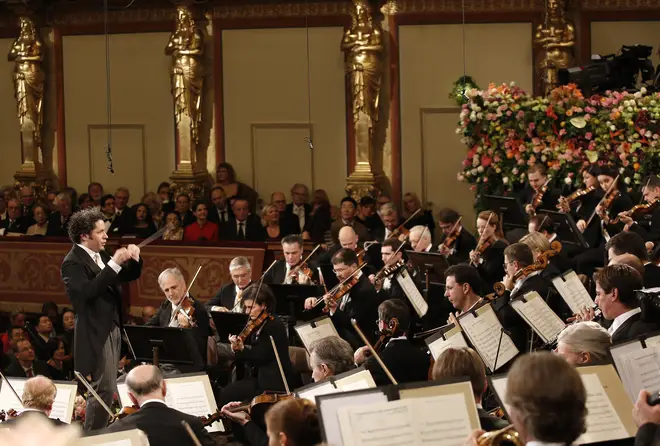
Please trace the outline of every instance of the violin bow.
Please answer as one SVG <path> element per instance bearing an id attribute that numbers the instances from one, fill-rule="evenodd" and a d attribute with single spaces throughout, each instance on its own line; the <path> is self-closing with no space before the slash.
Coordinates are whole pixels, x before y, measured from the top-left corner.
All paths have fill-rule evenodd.
<path id="1" fill-rule="evenodd" d="M 327 288 L 321 267 L 319 266 L 317 269 L 319 273 L 319 279 L 321 286 L 322 284 L 326 293 L 328 292 Z"/>
<path id="2" fill-rule="evenodd" d="M 354 272 L 341 282 L 333 288 L 331 290 L 328 294 L 333 294 L 345 283 L 351 279 L 361 270 L 368 264 L 366 262 L 359 266 Z M 323 297 L 319 297 L 314 305 L 315 308 L 317 306 L 324 301 Z"/>
<path id="3" fill-rule="evenodd" d="M 182 420 L 181 423 L 184 428 L 191 439 L 195 446 L 202 446 L 201 442 L 200 441 L 188 423 L 184 420 Z"/>
<path id="4" fill-rule="evenodd" d="M 115 415 L 103 400 L 100 396 L 93 388 L 82 374 L 78 371 L 73 371 L 76 377 L 83 385 L 88 391 L 97 401 L 101 406 L 109 415 L 112 420 L 115 416 Z"/>
<path id="5" fill-rule="evenodd" d="M 586 223 L 586 227 L 584 228 L 588 227 L 595 216 L 597 212 L 598 207 L 601 205 L 608 196 L 618 181 L 620 175 L 617 175 L 617 176 L 599 202 Z"/>
<path id="6" fill-rule="evenodd" d="M 321 244 L 318 244 L 308 256 L 294 268 L 290 271 L 287 277 L 292 277 L 296 274 L 297 274 L 302 265 L 306 263 L 311 257 L 321 246 Z"/>
<path id="7" fill-rule="evenodd" d="M 22 407 L 23 405 L 22 398 L 18 395 L 16 391 L 12 385 L 3 373 L 0 370 L 0 376 L 4 382 L 5 383 L 6 383 L 21 405 Z"/>
<path id="8" fill-rule="evenodd" d="M 184 301 L 192 287 L 201 270 L 203 265 L 199 265 L 199 266 L 193 278 L 187 288 L 185 293 L 183 297 L 173 312 L 168 326 L 172 324 L 177 317 L 180 311 Z M 190 320 L 189 316 L 183 312 L 182 313 Z"/>
<path id="9" fill-rule="evenodd" d="M 418 209 L 400 225 L 393 231 L 392 232 L 388 238 L 390 238 L 394 235 L 401 235 L 397 233 L 413 218 L 420 212 L 423 211 L 421 207 Z"/>
<path id="10" fill-rule="evenodd" d="M 378 278 L 380 274 L 381 274 L 388 269 L 386 268 L 396 265 L 396 263 L 394 263 L 390 265 L 384 265 L 382 269 L 376 274 L 376 278 Z M 402 242 L 400 246 L 396 249 L 392 255 L 392 257 L 396 256 L 402 249 L 406 243 Z M 407 235 L 406 238 L 408 237 Z"/>
<path id="11" fill-rule="evenodd" d="M 287 379 L 283 370 L 282 364 L 280 358 L 273 336 L 271 334 L 270 339 L 274 353 L 278 366 L 280 374 L 284 384 L 286 393 L 287 395 L 291 395 L 291 394 Z"/>
<path id="12" fill-rule="evenodd" d="M 351 319 L 351 323 L 354 328 L 363 341 L 388 377 L 393 385 L 398 385 L 398 383 L 384 363 L 374 348 L 368 340 L 358 325 L 356 319 Z"/>
<path id="13" fill-rule="evenodd" d="M 463 217 L 464 216 L 460 216 L 458 220 L 456 221 L 449 234 L 451 234 L 450 235 L 454 233 L 458 226 L 460 224 Z M 427 228 L 425 225 L 425 229 Z M 421 233 L 424 234 L 424 233 L 425 232 Z M 447 237 L 449 237 L 448 235 Z M 443 243 L 444 245 L 444 242 Z"/>
<path id="14" fill-rule="evenodd" d="M 478 253 L 479 249 L 481 246 L 483 242 L 483 238 L 485 233 L 485 230 L 481 235 L 479 239 L 478 244 L 474 251 Z M 489 226 L 489 224 L 494 213 L 492 210 L 491 212 L 487 221 L 486 227 L 487 226 Z M 476 266 L 472 260 L 470 260 L 470 266 Z"/>

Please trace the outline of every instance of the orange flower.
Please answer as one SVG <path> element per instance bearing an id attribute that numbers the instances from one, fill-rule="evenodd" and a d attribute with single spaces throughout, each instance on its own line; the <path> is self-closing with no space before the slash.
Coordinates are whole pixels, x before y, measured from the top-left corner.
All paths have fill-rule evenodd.
<path id="1" fill-rule="evenodd" d="M 507 151 L 506 154 L 507 159 L 512 159 L 514 156 L 512 151 Z"/>
<path id="2" fill-rule="evenodd" d="M 633 169 L 636 171 L 640 169 L 641 165 L 637 162 L 633 164 Z"/>

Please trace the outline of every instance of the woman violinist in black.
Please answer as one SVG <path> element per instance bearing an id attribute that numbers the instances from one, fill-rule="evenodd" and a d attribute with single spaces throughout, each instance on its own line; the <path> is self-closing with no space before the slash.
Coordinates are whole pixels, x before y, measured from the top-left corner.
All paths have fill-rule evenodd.
<path id="1" fill-rule="evenodd" d="M 293 370 L 288 351 L 288 340 L 285 325 L 273 315 L 275 307 L 275 297 L 267 285 L 252 284 L 243 291 L 242 304 L 249 317 L 249 321 L 245 328 L 240 334 L 229 337 L 232 348 L 235 353 L 236 362 L 245 364 L 249 375 L 241 380 L 230 384 L 223 389 L 218 398 L 218 404 L 220 408 L 230 401 L 246 401 L 267 391 L 274 392 L 284 392 L 285 388 L 270 339 L 272 337 L 276 345 L 283 369 L 290 386 L 296 387 L 298 383 L 293 380 Z"/>
<path id="2" fill-rule="evenodd" d="M 477 218 L 477 231 L 479 236 L 477 247 L 470 252 L 470 264 L 476 267 L 488 290 L 491 290 L 494 284 L 502 280 L 504 276 L 504 250 L 507 246 L 501 227 L 499 217 L 494 211 L 482 211 Z"/>

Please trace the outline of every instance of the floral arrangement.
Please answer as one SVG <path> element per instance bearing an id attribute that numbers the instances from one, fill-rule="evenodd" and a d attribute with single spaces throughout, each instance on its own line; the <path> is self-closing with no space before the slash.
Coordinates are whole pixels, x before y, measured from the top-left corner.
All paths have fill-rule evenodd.
<path id="1" fill-rule="evenodd" d="M 468 101 L 467 91 L 474 89 L 479 89 L 479 86 L 475 82 L 471 76 L 465 75 L 459 78 L 458 80 L 453 83 L 452 88 L 448 96 L 450 100 L 451 99 L 459 106 L 466 104 Z"/>
<path id="2" fill-rule="evenodd" d="M 462 141 L 469 148 L 461 171 L 458 175 L 459 180 L 470 183 L 478 198 L 483 194 L 507 194 L 525 184 L 527 167 L 537 163 L 545 164 L 556 185 L 570 189 L 580 186 L 582 180 L 580 172 L 593 163 L 618 166 L 623 181 L 629 188 L 641 183 L 646 174 L 659 171 L 660 161 L 660 93 L 649 93 L 643 88 L 635 93 L 611 91 L 585 98 L 575 84 L 555 88 L 548 97 L 532 97 L 513 83 L 498 86 L 492 84 L 484 91 L 473 89 L 466 92 L 469 101 L 462 106 L 457 134 L 462 135 Z"/>

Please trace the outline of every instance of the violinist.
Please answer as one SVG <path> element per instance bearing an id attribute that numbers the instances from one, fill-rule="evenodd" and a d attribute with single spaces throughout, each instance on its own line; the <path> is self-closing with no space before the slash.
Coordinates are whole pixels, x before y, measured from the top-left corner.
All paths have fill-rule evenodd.
<path id="1" fill-rule="evenodd" d="M 380 262 L 375 261 L 378 259 L 371 259 L 369 253 L 365 250 L 359 248 L 359 246 L 362 242 L 353 227 L 345 226 L 340 229 L 338 236 L 339 242 L 340 243 L 335 245 L 324 253 L 319 256 L 318 261 L 319 265 L 332 265 L 332 259 L 337 252 L 342 249 L 349 249 L 357 253 L 361 252 L 359 258 L 359 262 L 366 262 L 367 266 L 363 269 L 367 274 L 375 273 Z"/>
<path id="2" fill-rule="evenodd" d="M 173 327 L 188 328 L 193 330 L 195 341 L 200 355 L 206 364 L 207 343 L 210 332 L 209 316 L 203 304 L 195 299 L 188 293 L 185 279 L 179 268 L 167 268 L 158 276 L 158 283 L 166 298 L 152 318 L 145 323 L 146 326 Z M 173 311 L 180 306 L 177 316 L 173 318 Z"/>
<path id="3" fill-rule="evenodd" d="M 650 175 L 643 183 L 642 193 L 645 204 L 634 206 L 630 211 L 619 214 L 619 220 L 625 224 L 625 230 L 633 231 L 640 235 L 647 242 L 651 242 L 657 245 L 660 240 L 660 206 L 657 205 L 660 198 L 660 178 L 656 175 Z"/>
<path id="4" fill-rule="evenodd" d="M 425 226 L 421 225 L 417 225 L 410 229 L 408 240 L 413 250 L 417 252 L 429 252 L 433 248 L 431 231 Z"/>
<path id="5" fill-rule="evenodd" d="M 384 267 L 378 273 L 369 275 L 369 280 L 374 286 L 379 296 L 388 296 L 380 299 L 381 301 L 390 298 L 396 298 L 407 299 L 401 287 L 395 278 L 399 271 L 397 266 L 404 269 L 406 265 L 402 265 L 403 254 L 401 251 L 402 242 L 395 238 L 391 238 L 384 241 L 381 246 L 381 256 Z"/>
<path id="6" fill-rule="evenodd" d="M 167 446 L 196 446 L 193 440 L 189 435 L 181 422 L 185 421 L 190 427 L 202 446 L 214 446 L 215 442 L 205 429 L 199 417 L 193 416 L 168 407 L 165 402 L 165 397 L 167 393 L 167 386 L 160 369 L 152 365 L 140 365 L 131 370 L 126 378 L 129 399 L 139 410 L 117 421 L 99 433 L 103 434 L 138 429 L 144 432 L 149 440 L 149 444 Z"/>
<path id="7" fill-rule="evenodd" d="M 353 349 L 349 343 L 340 337 L 330 336 L 315 341 L 310 345 L 309 352 L 309 365 L 312 370 L 312 381 L 319 382 L 336 375 L 349 371 L 355 367 L 354 360 L 354 353 Z"/>
<path id="8" fill-rule="evenodd" d="M 384 227 L 377 228 L 372 234 L 374 239 L 381 242 L 391 237 L 400 238 L 408 231 L 403 228 L 399 229 L 404 222 L 400 217 L 395 205 L 392 203 L 385 203 L 380 210 L 380 214 L 384 224 Z"/>
<path id="9" fill-rule="evenodd" d="M 487 286 L 489 290 L 496 282 L 500 281 L 504 274 L 504 250 L 507 245 L 501 227 L 499 217 L 494 211 L 484 211 L 478 214 L 476 224 L 477 228 L 477 232 L 479 236 L 477 246 L 474 250 L 470 251 L 469 257 L 472 265 L 476 266 L 477 270 Z"/>
<path id="10" fill-rule="evenodd" d="M 542 164 L 535 164 L 530 166 L 527 172 L 528 185 L 524 188 L 520 197 L 527 213 L 532 215 L 540 210 L 555 210 L 560 195 L 559 192 L 550 185 L 546 167 Z"/>
<path id="11" fill-rule="evenodd" d="M 206 302 L 206 306 L 210 311 L 231 312 L 242 312 L 240 304 L 243 290 L 249 286 L 251 282 L 252 272 L 249 260 L 245 257 L 240 256 L 235 258 L 230 262 L 229 269 L 230 275 L 232 282 L 222 286 L 215 296 L 210 299 Z"/>
<path id="12" fill-rule="evenodd" d="M 438 251 L 445 256 L 450 264 L 469 262 L 469 253 L 477 247 L 477 239 L 462 226 L 460 215 L 455 210 L 448 208 L 443 208 L 438 214 L 438 225 L 442 231 L 443 237 L 438 247 Z"/>
<path id="13" fill-rule="evenodd" d="M 649 260 L 649 258 L 643 238 L 638 233 L 626 231 L 613 236 L 606 244 L 606 248 L 608 260 L 611 261 L 616 257 L 626 254 L 630 254 L 636 257 L 642 263 L 643 267 L 642 275 L 644 288 L 654 288 L 660 286 L 660 267 Z"/>
<path id="14" fill-rule="evenodd" d="M 562 212 L 570 214 L 577 221 L 583 218 L 588 218 L 598 204 L 604 192 L 600 187 L 598 180 L 598 176 L 600 172 L 600 166 L 593 164 L 587 169 L 582 172 L 582 178 L 583 184 L 582 188 L 576 190 L 567 197 L 560 197 L 557 205 L 557 209 Z"/>
<path id="15" fill-rule="evenodd" d="M 284 392 L 285 388 L 270 339 L 271 335 L 277 347 L 284 372 L 291 386 L 295 388 L 293 370 L 288 351 L 288 341 L 286 329 L 283 323 L 272 314 L 275 308 L 275 297 L 267 285 L 252 284 L 244 290 L 242 303 L 245 313 L 249 315 L 248 323 L 243 331 L 229 337 L 232 348 L 235 352 L 235 359 L 244 363 L 248 372 L 248 376 L 239 381 L 230 384 L 223 389 L 218 397 L 218 406 L 221 407 L 232 401 L 247 401 L 267 391 L 272 392 Z"/>
<path id="16" fill-rule="evenodd" d="M 37 414 L 42 417 L 47 419 L 55 426 L 67 426 L 62 420 L 49 418 L 54 404 L 57 393 L 57 389 L 52 380 L 44 376 L 36 376 L 25 381 L 21 397 L 23 404 L 23 408 L 16 417 L 8 418 L 2 425 L 3 428 L 10 427 L 20 420 L 25 418 L 26 414 Z"/>
<path id="17" fill-rule="evenodd" d="M 458 264 L 448 268 L 445 273 L 445 295 L 453 307 L 457 312 L 456 316 L 459 316 L 471 308 L 481 300 L 479 293 L 482 287 L 482 282 L 476 269 L 466 264 Z"/>
<path id="18" fill-rule="evenodd" d="M 414 345 L 406 336 L 410 322 L 410 311 L 407 304 L 399 299 L 390 299 L 381 303 L 378 308 L 378 327 L 381 338 L 377 344 L 382 349 L 378 354 L 398 383 L 427 381 L 430 364 L 429 355 Z M 391 382 L 375 358 L 369 355 L 367 346 L 363 346 L 356 351 L 354 356 L 357 366 L 364 364 L 371 373 L 377 386 L 387 385 Z"/>
<path id="19" fill-rule="evenodd" d="M 302 266 L 303 258 L 303 240 L 301 236 L 296 234 L 284 236 L 281 241 L 284 259 L 279 259 L 264 277 L 264 283 L 281 284 L 301 284 L 306 285 L 318 282 L 318 270 L 309 266 L 306 261 Z"/>
<path id="20" fill-rule="evenodd" d="M 327 309 L 340 336 L 356 348 L 362 345 L 359 339 L 359 335 L 355 332 L 350 320 L 354 318 L 370 340 L 373 340 L 376 332 L 375 321 L 380 300 L 373 285 L 365 274 L 358 270 L 358 258 L 354 251 L 342 248 L 332 258 L 333 268 L 338 280 L 341 282 L 346 280 L 350 287 L 332 295 L 328 293 L 322 297 Z M 305 308 L 310 310 L 318 303 L 316 298 L 312 297 L 305 300 Z"/>

